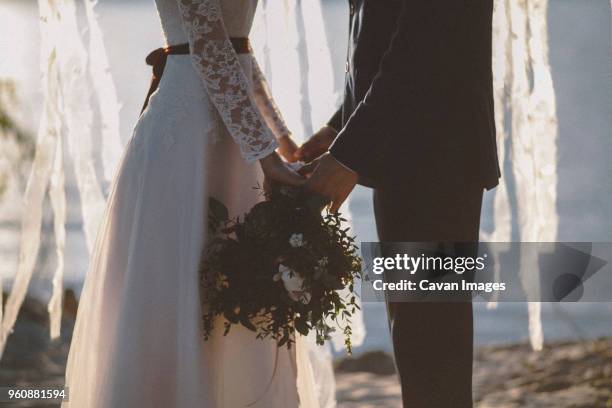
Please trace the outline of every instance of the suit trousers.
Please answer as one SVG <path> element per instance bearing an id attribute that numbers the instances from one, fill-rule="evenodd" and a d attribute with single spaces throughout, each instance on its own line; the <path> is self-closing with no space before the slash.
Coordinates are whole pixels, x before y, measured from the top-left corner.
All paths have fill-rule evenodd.
<path id="1" fill-rule="evenodd" d="M 472 408 L 473 319 L 471 300 L 460 302 L 387 302 L 387 308 L 395 359 L 401 385 L 403 405 L 407 408 Z M 478 185 L 456 185 L 444 186 L 437 184 L 421 182 L 410 182 L 400 187 L 382 188 L 374 190 L 374 205 L 378 235 L 381 242 L 469 242 L 474 243 L 478 241 L 483 188 Z"/>

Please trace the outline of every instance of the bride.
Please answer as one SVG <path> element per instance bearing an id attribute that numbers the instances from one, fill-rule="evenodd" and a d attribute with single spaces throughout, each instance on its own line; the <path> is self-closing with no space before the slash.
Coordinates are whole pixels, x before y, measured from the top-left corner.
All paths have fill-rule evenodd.
<path id="1" fill-rule="evenodd" d="M 302 184 L 303 178 L 286 167 L 276 150 L 287 159 L 292 159 L 295 145 L 271 97 L 258 65 L 250 52 L 247 40 L 258 0 L 155 0 L 168 47 L 155 67 L 164 71 L 159 87 L 153 93 L 136 126 L 116 175 L 82 294 L 67 365 L 66 384 L 71 394 L 65 407 L 111 408 L 120 407 L 251 407 L 282 408 L 315 406 L 314 387 L 304 352 L 299 343 L 290 349 L 277 347 L 275 342 L 256 339 L 253 333 L 242 327 L 234 327 L 228 336 L 223 336 L 222 328 L 207 342 L 202 340 L 198 268 L 205 239 L 206 205 L 208 195 L 220 199 L 235 216 L 246 212 L 262 197 L 253 187 L 265 179 L 293 185 Z M 187 51 L 179 52 L 183 43 L 188 43 Z"/>

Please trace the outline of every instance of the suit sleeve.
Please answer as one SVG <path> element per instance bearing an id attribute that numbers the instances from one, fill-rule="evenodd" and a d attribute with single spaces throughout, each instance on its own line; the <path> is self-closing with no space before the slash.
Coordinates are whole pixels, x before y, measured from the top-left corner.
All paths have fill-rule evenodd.
<path id="1" fill-rule="evenodd" d="M 449 78 L 450 51 L 452 46 L 453 33 L 464 2 L 460 0 L 402 0 L 403 5 L 397 21 L 397 27 L 390 44 L 382 59 L 379 70 L 363 100 L 359 104 L 330 148 L 330 152 L 339 162 L 356 172 L 363 179 L 371 179 L 376 168 L 371 159 L 381 154 L 381 148 L 391 142 L 390 136 L 397 127 L 397 120 L 404 120 L 402 113 L 411 107 L 417 109 L 420 92 L 434 92 L 447 86 Z"/>

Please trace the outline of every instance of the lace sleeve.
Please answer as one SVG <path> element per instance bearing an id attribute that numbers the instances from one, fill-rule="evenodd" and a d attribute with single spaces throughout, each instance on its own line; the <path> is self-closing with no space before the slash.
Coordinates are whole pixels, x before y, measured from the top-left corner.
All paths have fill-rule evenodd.
<path id="1" fill-rule="evenodd" d="M 284 136 L 291 136 L 291 133 L 287 126 L 281 113 L 273 98 L 269 87 L 265 77 L 255 57 L 253 57 L 253 93 L 255 101 L 262 115 L 273 132 L 277 139 L 278 139 Z"/>
<path id="2" fill-rule="evenodd" d="M 243 157 L 248 163 L 264 157 L 276 150 L 277 144 L 272 132 L 258 110 L 251 94 L 249 84 L 225 28 L 219 0 L 177 0 L 185 31 L 188 37 L 194 66 L 201 76 L 210 97 L 235 142 L 239 145 Z"/>

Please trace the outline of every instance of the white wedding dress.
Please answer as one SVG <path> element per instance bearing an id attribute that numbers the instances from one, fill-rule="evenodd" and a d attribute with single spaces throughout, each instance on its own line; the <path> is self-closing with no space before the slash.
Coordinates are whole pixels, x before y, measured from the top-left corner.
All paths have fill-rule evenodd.
<path id="1" fill-rule="evenodd" d="M 169 55 L 161 83 L 138 122 L 116 175 L 82 294 L 67 365 L 66 382 L 71 397 L 64 407 L 83 408 L 261 407 L 270 408 L 318 407 L 314 380 L 302 337 L 292 349 L 278 348 L 273 341 L 261 341 L 245 328 L 234 326 L 228 336 L 222 336 L 221 321 L 216 332 L 207 343 L 202 340 L 198 268 L 205 238 L 207 196 L 213 196 L 225 203 L 234 216 L 250 209 L 262 196 L 252 188 L 263 180 L 257 161 L 277 148 L 276 138 L 288 132 L 270 96 L 260 70 L 251 54 L 236 55 L 228 38 L 248 36 L 258 0 L 155 0 L 168 45 L 190 42 L 192 55 Z"/>

